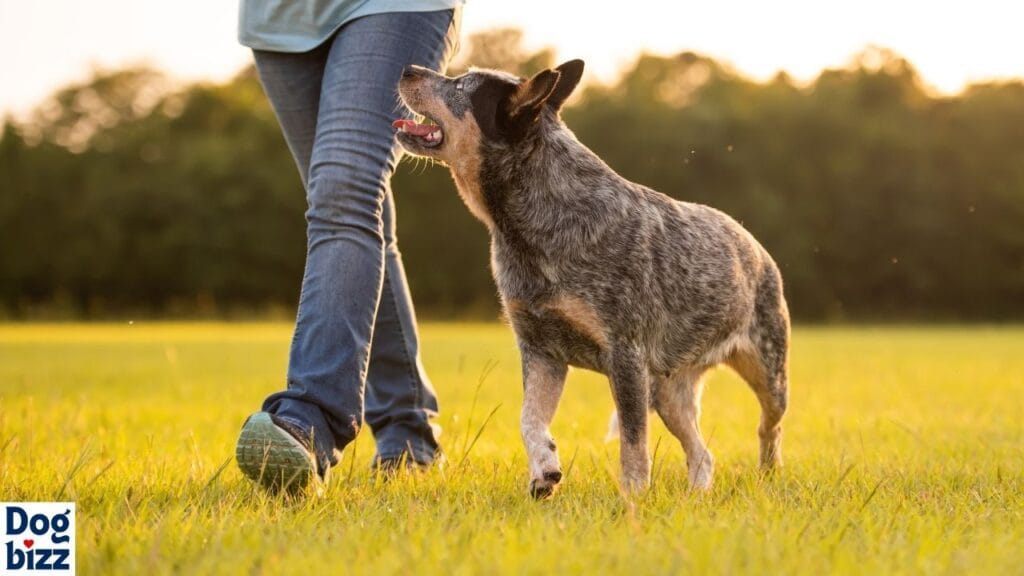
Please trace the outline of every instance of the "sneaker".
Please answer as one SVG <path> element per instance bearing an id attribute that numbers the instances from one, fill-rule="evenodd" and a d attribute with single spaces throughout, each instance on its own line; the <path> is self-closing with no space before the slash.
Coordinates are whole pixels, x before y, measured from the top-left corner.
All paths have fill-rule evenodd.
<path id="1" fill-rule="evenodd" d="M 376 456 L 371 463 L 371 470 L 388 478 L 393 477 L 404 472 L 424 472 L 431 468 L 443 468 L 446 459 L 443 452 L 438 449 L 430 461 L 419 461 L 408 452 L 404 452 L 396 456 Z"/>
<path id="2" fill-rule="evenodd" d="M 320 482 L 315 454 L 307 433 L 297 426 L 266 412 L 257 412 L 249 417 L 242 426 L 236 449 L 236 459 L 239 467 L 245 475 L 271 492 L 283 490 L 292 493 L 304 491 L 309 486 Z"/>

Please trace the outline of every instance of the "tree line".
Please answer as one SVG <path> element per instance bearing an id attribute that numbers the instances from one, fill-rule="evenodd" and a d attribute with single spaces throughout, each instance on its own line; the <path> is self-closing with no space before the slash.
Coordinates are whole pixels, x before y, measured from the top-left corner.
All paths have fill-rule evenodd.
<path id="1" fill-rule="evenodd" d="M 710 58 L 689 52 L 671 56 L 642 55 L 615 82 L 585 85 L 562 115 L 581 140 L 624 176 L 681 199 L 713 205 L 740 220 L 773 255 L 782 269 L 793 317 L 806 321 L 1024 320 L 1024 82 L 1010 81 L 972 85 L 953 97 L 933 94 L 906 60 L 884 49 L 868 48 L 843 68 L 826 70 L 810 83 L 800 84 L 781 73 L 769 81 L 755 81 Z M 98 73 L 90 81 L 63 87 L 24 121 L 4 120 L 0 137 L 0 317 L 67 316 L 97 318 L 139 314 L 159 316 L 239 315 L 292 309 L 297 301 L 305 251 L 304 191 L 269 106 L 251 67 L 224 84 L 200 83 L 169 90 L 157 71 L 136 68 Z M 445 168 L 406 160 L 394 180 L 401 247 L 419 314 L 429 317 L 494 317 L 499 310 L 488 268 L 487 234 L 462 205 Z M 553 51 L 526 52 L 516 30 L 500 30 L 469 37 L 456 70 L 469 63 L 527 74 L 554 64 Z"/>

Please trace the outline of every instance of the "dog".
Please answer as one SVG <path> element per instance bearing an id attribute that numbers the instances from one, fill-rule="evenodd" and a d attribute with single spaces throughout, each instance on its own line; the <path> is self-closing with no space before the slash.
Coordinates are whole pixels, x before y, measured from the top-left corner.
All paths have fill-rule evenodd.
<path id="1" fill-rule="evenodd" d="M 702 437 L 699 424 L 703 372 L 721 363 L 729 364 L 748 384 L 760 401 L 760 465 L 767 470 L 781 464 L 781 422 L 788 404 L 788 356 L 790 324 L 780 271 L 766 250 L 736 220 L 708 206 L 682 202 L 621 177 L 575 138 L 558 113 L 581 79 L 585 63 L 574 59 L 525 79 L 499 71 L 475 69 L 455 78 L 413 65 L 404 69 L 398 88 L 400 99 L 414 113 L 427 118 L 424 123 L 405 118 L 394 121 L 398 142 L 407 152 L 447 164 L 467 209 L 488 228 L 491 239 L 491 265 L 505 313 L 515 334 L 521 357 L 524 388 L 521 429 L 529 461 L 529 493 L 536 498 L 550 497 L 563 477 L 556 446 L 549 430 L 570 365 L 608 375 L 620 425 L 621 488 L 628 493 L 644 489 L 650 482 L 650 459 L 647 443 L 649 410 L 654 409 L 685 450 L 690 485 L 701 491 L 712 487 L 714 461 Z"/>

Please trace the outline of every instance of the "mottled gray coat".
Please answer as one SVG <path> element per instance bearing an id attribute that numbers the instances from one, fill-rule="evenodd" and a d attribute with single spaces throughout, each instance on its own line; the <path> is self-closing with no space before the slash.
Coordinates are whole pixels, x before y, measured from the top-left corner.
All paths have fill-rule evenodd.
<path id="1" fill-rule="evenodd" d="M 711 487 L 714 462 L 699 432 L 701 374 L 721 362 L 729 363 L 750 385 L 761 403 L 761 465 L 767 468 L 781 462 L 781 419 L 786 409 L 789 323 L 779 270 L 764 248 L 732 218 L 710 207 L 678 201 L 621 177 L 577 140 L 558 116 L 559 108 L 578 83 L 584 65 L 577 59 L 526 80 L 491 71 L 473 71 L 459 78 L 448 78 L 423 69 L 409 68 L 400 85 L 400 93 L 410 108 L 440 126 L 425 138 L 410 121 L 400 126 L 399 140 L 409 152 L 442 160 L 450 166 L 461 196 L 492 234 L 492 271 L 521 351 L 524 376 L 522 431 L 530 462 L 530 492 L 539 498 L 551 494 L 561 478 L 557 449 L 548 431 L 570 365 L 605 373 L 610 380 L 621 429 L 622 485 L 628 490 L 646 487 L 651 476 L 646 434 L 649 409 L 654 408 L 685 449 L 691 483 L 702 490 Z"/>

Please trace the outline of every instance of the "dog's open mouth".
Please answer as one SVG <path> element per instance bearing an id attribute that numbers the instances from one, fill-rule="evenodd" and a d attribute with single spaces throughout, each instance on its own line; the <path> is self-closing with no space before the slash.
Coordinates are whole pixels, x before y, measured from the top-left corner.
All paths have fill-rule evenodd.
<path id="1" fill-rule="evenodd" d="M 420 123 L 409 119 L 398 119 L 393 122 L 393 127 L 399 130 L 399 135 L 410 139 L 422 147 L 431 148 L 439 146 L 443 142 L 444 136 L 442 128 L 438 125 L 429 119 L 424 123 Z"/>

